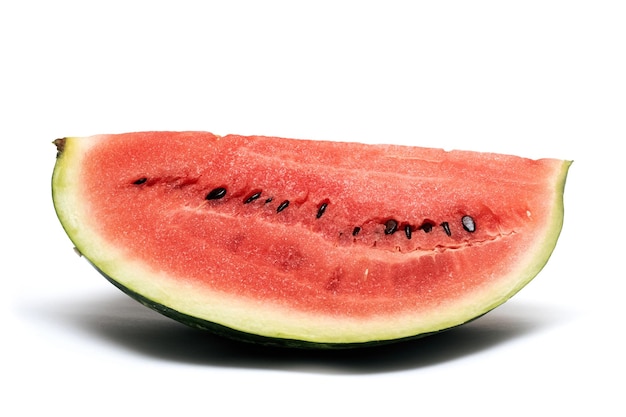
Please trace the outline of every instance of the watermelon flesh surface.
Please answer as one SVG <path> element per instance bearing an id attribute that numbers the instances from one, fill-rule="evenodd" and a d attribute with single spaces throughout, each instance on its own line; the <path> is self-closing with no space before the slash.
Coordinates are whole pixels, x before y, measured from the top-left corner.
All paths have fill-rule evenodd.
<path id="1" fill-rule="evenodd" d="M 58 157 L 53 176 L 53 198 L 60 221 L 78 250 L 117 286 L 149 306 L 185 323 L 251 340 L 302 346 L 349 346 L 409 338 L 450 328 L 474 319 L 506 301 L 532 279 L 543 267 L 557 242 L 563 219 L 563 189 L 570 162 L 553 159 L 532 160 L 513 156 L 390 145 L 374 145 L 231 135 L 222 137 L 204 132 L 144 132 L 57 140 Z"/>

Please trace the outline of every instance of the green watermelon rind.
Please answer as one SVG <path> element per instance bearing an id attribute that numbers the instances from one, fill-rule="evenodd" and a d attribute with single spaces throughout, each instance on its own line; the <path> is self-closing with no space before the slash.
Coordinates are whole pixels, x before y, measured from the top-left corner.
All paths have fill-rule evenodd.
<path id="1" fill-rule="evenodd" d="M 303 340 L 279 338 L 259 335 L 236 330 L 223 325 L 188 315 L 149 299 L 141 295 L 113 279 L 93 264 L 90 264 L 97 270 L 111 283 L 127 295 L 147 307 L 163 315 L 190 327 L 210 332 L 216 335 L 241 342 L 253 343 L 259 345 L 284 348 L 313 349 L 347 349 L 365 347 L 379 346 L 404 341 L 413 340 L 444 331 L 450 330 L 445 329 L 398 339 L 379 340 L 375 340 L 367 342 L 345 343 L 332 343 L 314 342 Z"/>
<path id="2" fill-rule="evenodd" d="M 272 334 L 257 334 L 240 330 L 187 314 L 145 295 L 115 279 L 116 262 L 102 262 L 86 250 L 89 245 L 89 234 L 82 233 L 70 210 L 63 204 L 59 204 L 61 195 L 71 192 L 71 181 L 72 169 L 66 169 L 62 160 L 71 160 L 62 154 L 73 151 L 71 146 L 69 150 L 64 150 L 65 140 L 55 143 L 59 149 L 59 153 L 52 180 L 53 199 L 56 212 L 66 233 L 75 245 L 77 250 L 108 280 L 127 295 L 148 307 L 164 315 L 191 327 L 205 330 L 232 339 L 264 345 L 311 349 L 340 349 L 371 346 L 415 339 L 450 329 L 477 319 L 505 302 L 531 281 L 545 266 L 553 251 L 562 229 L 564 211 L 563 196 L 567 173 L 572 161 L 563 161 L 561 172 L 555 176 L 554 185 L 555 200 L 553 204 L 552 221 L 544 234 L 545 238 L 526 267 L 517 274 L 516 286 L 509 289 L 507 293 L 487 305 L 483 305 L 481 310 L 473 311 L 471 315 L 460 321 L 455 321 L 411 335 L 401 337 L 393 336 L 387 337 L 383 334 L 377 334 L 371 338 L 367 335 L 353 335 L 341 341 L 293 339 L 286 337 L 277 337 Z"/>

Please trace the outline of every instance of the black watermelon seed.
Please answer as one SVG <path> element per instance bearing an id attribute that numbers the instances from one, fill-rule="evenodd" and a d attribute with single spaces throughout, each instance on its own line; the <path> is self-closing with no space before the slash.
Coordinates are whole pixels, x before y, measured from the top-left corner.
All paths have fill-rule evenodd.
<path id="1" fill-rule="evenodd" d="M 244 204 L 248 204 L 257 199 L 260 198 L 262 192 L 260 191 L 258 192 L 257 192 L 248 197 L 244 202 Z"/>
<path id="2" fill-rule="evenodd" d="M 433 226 L 431 223 L 427 222 L 420 226 L 420 229 L 424 231 L 426 233 L 430 233 L 432 230 Z"/>
<path id="3" fill-rule="evenodd" d="M 141 177 L 143 178 L 140 178 L 133 182 L 134 185 L 139 185 L 144 184 L 147 180 L 147 178 L 145 177 Z"/>
<path id="4" fill-rule="evenodd" d="M 206 197 L 207 200 L 212 200 L 219 199 L 223 198 L 226 194 L 226 189 L 223 187 L 218 187 L 209 192 Z"/>
<path id="5" fill-rule="evenodd" d="M 357 236 L 361 230 L 361 228 L 357 226 L 356 228 L 355 226 L 352 232 L 352 235 L 355 236 Z"/>
<path id="6" fill-rule="evenodd" d="M 471 216 L 466 215 L 462 217 L 462 223 L 463 227 L 466 231 L 471 233 L 475 232 L 476 228 L 474 220 Z"/>
<path id="7" fill-rule="evenodd" d="M 290 200 L 284 200 L 277 208 L 277 213 L 279 213 L 288 207 L 290 202 L 288 201 Z"/>
<path id="8" fill-rule="evenodd" d="M 412 236 L 412 230 L 410 225 L 408 224 L 406 224 L 404 228 L 404 231 L 407 238 L 408 239 L 410 240 Z"/>
<path id="9" fill-rule="evenodd" d="M 270 197 L 265 200 L 265 204 L 267 204 L 273 201 L 273 197 Z"/>
<path id="10" fill-rule="evenodd" d="M 396 232 L 398 226 L 398 222 L 392 218 L 385 223 L 385 229 L 384 233 L 387 235 L 390 235 Z"/>
<path id="11" fill-rule="evenodd" d="M 444 230 L 446 234 L 446 235 L 451 236 L 451 231 L 448 222 L 442 222 L 440 225 Z"/>
<path id="12" fill-rule="evenodd" d="M 319 207 L 316 216 L 317 220 L 318 219 L 323 215 L 328 205 L 328 203 L 324 202 Z"/>

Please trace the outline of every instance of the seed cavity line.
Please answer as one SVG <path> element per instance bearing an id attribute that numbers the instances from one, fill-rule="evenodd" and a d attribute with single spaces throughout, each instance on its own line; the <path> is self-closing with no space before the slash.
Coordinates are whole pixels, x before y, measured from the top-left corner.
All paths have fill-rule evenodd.
<path id="1" fill-rule="evenodd" d="M 383 222 L 384 230 L 384 235 L 392 235 L 402 227 L 405 237 L 410 240 L 415 230 L 420 230 L 426 233 L 431 233 L 435 225 L 432 221 L 426 220 L 416 227 L 408 223 L 401 224 L 397 219 L 388 219 Z M 227 189 L 224 185 L 211 190 L 204 198 L 209 201 L 225 199 L 227 193 Z M 469 233 L 474 233 L 477 227 L 474 219 L 469 215 L 463 215 L 460 220 L 463 229 Z M 326 212 L 330 204 L 329 200 L 327 198 L 318 204 L 315 218 L 320 219 Z M 257 189 L 247 196 L 242 202 L 247 205 L 261 198 L 263 191 Z M 443 221 L 439 225 L 448 237 L 452 237 L 452 230 L 448 221 Z M 276 207 L 276 213 L 280 213 L 286 210 L 290 206 L 290 201 L 285 199 Z M 141 177 L 132 182 L 132 185 L 139 186 L 143 186 L 148 184 L 148 177 Z M 355 226 L 352 230 L 352 236 L 357 237 L 362 230 L 362 226 Z M 269 204 L 275 199 L 271 196 L 265 199 L 264 204 Z"/>

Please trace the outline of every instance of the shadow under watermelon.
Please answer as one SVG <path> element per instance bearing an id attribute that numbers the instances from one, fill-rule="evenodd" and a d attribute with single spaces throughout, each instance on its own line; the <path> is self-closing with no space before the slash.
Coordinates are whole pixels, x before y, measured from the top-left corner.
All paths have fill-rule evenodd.
<path id="1" fill-rule="evenodd" d="M 299 372 L 364 374 L 400 371 L 438 365 L 473 355 L 561 323 L 566 314 L 547 306 L 511 301 L 471 323 L 443 332 L 422 338 L 384 345 L 342 350 L 312 350 L 290 349 L 255 345 L 231 340 L 203 331 L 191 328 L 165 317 L 143 306 L 120 293 L 86 301 L 76 302 L 70 306 L 65 302 L 62 310 L 44 312 L 49 319 L 59 320 L 66 324 L 132 352 L 167 361 L 221 367 L 281 370 Z"/>

